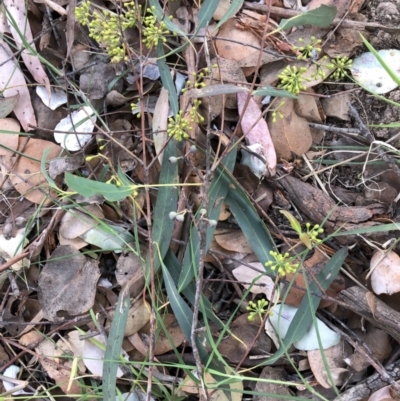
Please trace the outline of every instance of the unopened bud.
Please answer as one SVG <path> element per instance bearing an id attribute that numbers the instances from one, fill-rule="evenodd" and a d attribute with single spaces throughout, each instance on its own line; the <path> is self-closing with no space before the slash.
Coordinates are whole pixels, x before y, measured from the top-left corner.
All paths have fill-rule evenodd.
<path id="1" fill-rule="evenodd" d="M 180 158 L 178 157 L 171 156 L 169 159 L 170 163 L 172 164 L 176 164 Z"/>
<path id="2" fill-rule="evenodd" d="M 193 154 L 197 152 L 197 147 L 195 145 L 191 145 L 189 150 L 191 154 L 192 153 Z"/>
<path id="3" fill-rule="evenodd" d="M 200 215 L 203 216 L 207 213 L 206 209 L 203 208 L 199 210 Z"/>
<path id="4" fill-rule="evenodd" d="M 178 214 L 175 218 L 175 220 L 179 222 L 183 222 L 185 217 L 184 214 Z"/>
<path id="5" fill-rule="evenodd" d="M 172 210 L 169 214 L 169 218 L 172 220 L 174 220 L 177 215 L 177 213 L 173 211 Z"/>
<path id="6" fill-rule="evenodd" d="M 209 227 L 215 227 L 217 225 L 217 221 L 215 220 L 209 220 L 208 223 Z"/>

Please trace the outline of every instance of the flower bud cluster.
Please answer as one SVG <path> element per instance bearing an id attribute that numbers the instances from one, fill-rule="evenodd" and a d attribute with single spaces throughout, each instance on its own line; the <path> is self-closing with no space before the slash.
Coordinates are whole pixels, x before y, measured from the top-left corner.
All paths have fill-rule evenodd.
<path id="1" fill-rule="evenodd" d="M 299 264 L 293 262 L 293 258 L 290 258 L 289 253 L 281 254 L 274 251 L 270 251 L 270 255 L 276 260 L 274 261 L 269 261 L 265 263 L 265 266 L 270 268 L 273 271 L 277 270 L 278 275 L 283 277 L 290 273 L 294 273 L 298 268 Z"/>
<path id="2" fill-rule="evenodd" d="M 91 10 L 91 4 L 89 0 L 84 0 L 80 6 L 76 7 L 76 18 L 81 24 L 89 27 L 89 36 L 97 41 L 106 51 L 113 63 L 117 63 L 121 61 L 127 61 L 125 44 L 123 42 L 123 32 L 127 29 L 135 26 L 137 19 L 137 10 L 134 1 L 124 3 L 124 8 L 119 15 L 108 10 Z"/>
<path id="3" fill-rule="evenodd" d="M 301 90 L 306 90 L 306 87 L 303 82 L 308 79 L 303 77 L 307 69 L 304 67 L 298 68 L 295 66 L 288 66 L 277 76 L 280 80 L 279 87 L 287 90 L 297 96 Z"/>
<path id="4" fill-rule="evenodd" d="M 147 9 L 148 15 L 143 18 L 143 27 L 144 25 L 143 34 L 145 38 L 144 42 L 147 48 L 149 49 L 156 45 L 161 41 L 165 43 L 167 41 L 166 36 L 172 33 L 166 28 L 166 24 L 163 20 L 159 22 L 155 13 L 156 8 L 153 6 Z"/>
<path id="5" fill-rule="evenodd" d="M 348 56 L 344 56 L 342 57 L 335 57 L 337 58 L 331 60 L 331 62 L 326 66 L 331 70 L 335 70 L 332 75 L 333 80 L 334 79 L 342 79 L 346 77 L 347 75 L 347 70 L 351 69 L 352 64 L 352 60 L 347 57 Z"/>

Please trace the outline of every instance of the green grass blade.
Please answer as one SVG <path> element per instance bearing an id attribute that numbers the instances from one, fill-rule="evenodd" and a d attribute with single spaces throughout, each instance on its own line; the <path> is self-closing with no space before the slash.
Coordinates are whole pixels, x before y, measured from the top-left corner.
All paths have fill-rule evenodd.
<path id="1" fill-rule="evenodd" d="M 217 29 L 236 13 L 242 6 L 244 2 L 244 0 L 232 0 L 232 1 L 226 13 L 223 18 L 219 21 L 216 27 Z"/>
<path id="2" fill-rule="evenodd" d="M 397 85 L 400 85 L 400 76 L 394 72 L 375 49 L 361 33 L 359 33 L 365 45 L 371 53 L 372 53 L 392 79 Z"/>
<path id="3" fill-rule="evenodd" d="M 156 272 L 161 265 L 160 257 L 163 258 L 168 251 L 172 235 L 174 225 L 174 221 L 169 218 L 169 212 L 176 210 L 178 199 L 178 189 L 172 185 L 177 180 L 178 174 L 178 164 L 169 163 L 169 157 L 177 155 L 177 146 L 175 140 L 171 139 L 164 150 L 164 154 L 159 182 L 161 184 L 171 184 L 171 186 L 163 186 L 159 187 L 158 192 L 157 199 L 153 215 L 152 238 L 153 242 L 158 244 L 159 250 L 157 253 L 155 248 L 153 253 L 154 259 L 154 272 Z M 147 260 L 147 264 L 149 267 L 149 260 Z"/>
<path id="4" fill-rule="evenodd" d="M 193 315 L 193 312 L 178 292 L 173 279 L 170 273 L 163 262 L 161 261 L 162 270 L 166 289 L 169 301 L 170 301 L 171 307 L 178 322 L 180 327 L 190 344 L 191 342 L 191 331 Z"/>
<path id="5" fill-rule="evenodd" d="M 234 216 L 237 222 L 247 239 L 260 262 L 263 264 L 272 259 L 270 251 L 275 250 L 275 245 L 267 228 L 250 201 L 246 194 L 237 184 L 233 183 L 236 189 L 230 188 L 225 200 Z M 276 275 L 271 270 L 271 274 Z"/>
<path id="6" fill-rule="evenodd" d="M 394 123 L 384 124 L 370 124 L 369 127 L 380 128 L 399 128 L 400 126 L 400 122 L 392 122 Z M 397 106 L 400 107 L 400 104 Z"/>
<path id="7" fill-rule="evenodd" d="M 284 30 L 302 25 L 312 25 L 322 27 L 328 27 L 333 21 L 336 15 L 337 11 L 336 7 L 322 5 L 315 9 L 306 12 L 296 16 L 289 19 L 284 19 L 280 22 L 279 27 L 280 30 Z"/>
<path id="8" fill-rule="evenodd" d="M 338 231 L 330 235 L 330 236 L 335 237 L 353 235 L 364 234 L 368 234 L 384 232 L 400 230 L 400 224 L 395 223 L 392 223 L 388 224 L 383 224 L 375 226 L 366 227 L 345 231 Z"/>
<path id="9" fill-rule="evenodd" d="M 231 172 L 233 170 L 236 159 L 237 148 L 235 146 L 230 153 L 226 157 L 223 164 L 220 165 L 212 181 L 209 192 L 209 205 L 207 215 L 207 219 L 219 221 L 218 220 L 224 197 L 225 198 L 229 188 L 230 179 L 227 171 Z M 193 278 L 199 262 L 200 238 L 196 228 L 192 225 L 190 230 L 189 245 L 186 249 L 183 261 L 181 273 L 178 284 L 178 290 L 179 292 L 186 287 Z M 212 240 L 215 231 L 215 227 L 208 227 L 206 234 L 206 247 L 205 252 L 207 252 Z"/>
<path id="10" fill-rule="evenodd" d="M 159 42 L 156 48 L 157 62 L 160 71 L 160 75 L 163 85 L 168 92 L 170 104 L 174 116 L 178 115 L 179 109 L 179 104 L 178 97 L 171 73 L 164 56 L 165 56 L 162 42 Z"/>
<path id="11" fill-rule="evenodd" d="M 316 294 L 321 294 L 320 287 L 313 281 L 309 286 L 309 292 L 313 294 L 311 298 L 311 305 L 308 297 L 304 297 L 297 312 L 292 321 L 278 351 L 266 361 L 263 365 L 268 365 L 273 363 L 286 353 L 293 343 L 300 340 L 306 333 L 313 321 L 313 317 L 312 313 L 316 310 L 322 298 Z M 343 248 L 335 253 L 319 274 L 318 274 L 317 279 L 321 287 L 326 290 L 336 277 L 348 253 L 348 248 Z"/>
<path id="12" fill-rule="evenodd" d="M 116 379 L 122 344 L 124 336 L 124 333 L 130 306 L 130 300 L 129 295 L 125 296 L 125 292 L 121 290 L 118 300 L 116 311 L 112 323 L 106 347 L 103 368 L 103 401 L 115 401 L 116 393 Z"/>

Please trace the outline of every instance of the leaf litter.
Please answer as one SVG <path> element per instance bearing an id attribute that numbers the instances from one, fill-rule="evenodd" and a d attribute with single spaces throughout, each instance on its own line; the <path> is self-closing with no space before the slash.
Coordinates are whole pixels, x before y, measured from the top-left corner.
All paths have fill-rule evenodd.
<path id="1" fill-rule="evenodd" d="M 397 205 L 400 180 L 397 166 L 398 88 L 397 66 L 392 64 L 397 50 L 383 32 L 396 28 L 396 13 L 391 11 L 392 2 L 338 2 L 320 0 L 253 3 L 205 0 L 202 4 L 152 0 L 140 9 L 135 2 L 95 4 L 85 1 L 73 6 L 64 1 L 32 2 L 28 11 L 24 2 L 4 2 L 1 9 L 0 84 L 0 145 L 1 185 L 0 212 L 1 342 L 2 396 L 56 396 L 56 389 L 70 398 L 153 400 L 181 399 L 242 400 L 252 393 L 255 401 L 322 394 L 327 399 L 355 400 L 352 390 L 361 386 L 365 397 L 389 398 L 399 391 L 398 358 L 390 354 L 397 345 L 398 277 Z M 381 378 L 393 378 L 390 390 L 361 380 L 374 372 Z M 123 37 L 106 38 L 106 24 Z M 379 69 L 382 83 L 372 79 Z M 375 20 L 363 23 L 363 15 Z M 371 95 L 388 93 L 385 99 Z M 375 30 L 370 37 L 364 27 Z"/>

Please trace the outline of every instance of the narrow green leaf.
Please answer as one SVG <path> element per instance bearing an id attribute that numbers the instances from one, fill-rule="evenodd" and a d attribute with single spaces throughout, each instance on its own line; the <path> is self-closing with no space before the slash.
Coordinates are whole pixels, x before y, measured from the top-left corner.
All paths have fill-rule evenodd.
<path id="1" fill-rule="evenodd" d="M 216 27 L 217 29 L 229 19 L 237 13 L 242 6 L 244 2 L 244 0 L 232 0 L 232 1 L 226 13 L 223 18 L 219 21 Z"/>
<path id="2" fill-rule="evenodd" d="M 219 4 L 219 1 L 211 0 L 205 0 L 201 6 L 201 7 L 198 13 L 198 21 L 197 30 L 198 30 L 207 26 Z"/>
<path id="3" fill-rule="evenodd" d="M 333 21 L 336 15 L 337 11 L 336 7 L 332 6 L 321 5 L 321 6 L 315 9 L 311 10 L 289 19 L 284 19 L 280 21 L 279 28 L 280 30 L 284 30 L 302 25 L 312 25 L 322 27 L 328 27 Z"/>
<path id="4" fill-rule="evenodd" d="M 112 322 L 105 352 L 103 371 L 103 401 L 115 401 L 116 393 L 116 379 L 118 366 L 120 358 L 121 350 L 130 304 L 130 300 L 129 296 L 124 296 L 125 292 L 121 290 L 118 300 L 116 311 Z"/>
<path id="5" fill-rule="evenodd" d="M 263 264 L 270 260 L 273 260 L 269 252 L 275 250 L 275 245 L 266 226 L 260 217 L 244 191 L 239 187 L 237 183 L 233 182 L 232 183 L 236 188 L 229 188 L 229 190 L 225 201 L 228 205 L 236 220 L 247 239 L 260 262 Z M 273 271 L 268 272 L 275 275 Z"/>
<path id="6" fill-rule="evenodd" d="M 266 85 L 268 86 L 253 91 L 251 95 L 258 96 L 264 96 L 283 97 L 296 99 L 299 97 L 286 90 L 280 90 L 273 87 L 269 85 Z"/>
<path id="7" fill-rule="evenodd" d="M 118 166 L 117 174 L 120 181 L 123 185 L 127 187 L 133 185 L 133 182 L 132 182 L 128 179 L 126 175 L 122 170 L 120 164 Z"/>
<path id="8" fill-rule="evenodd" d="M 392 122 L 394 123 L 384 124 L 370 124 L 369 127 L 382 128 L 399 128 L 400 126 L 400 122 Z M 399 105 L 400 107 L 400 104 Z"/>
<path id="9" fill-rule="evenodd" d="M 170 70 L 164 57 L 164 53 L 163 46 L 162 42 L 159 42 L 156 48 L 157 62 L 160 72 L 161 80 L 165 89 L 168 91 L 169 99 L 171 108 L 175 117 L 179 111 L 179 104 L 178 97 L 174 83 L 172 77 Z"/>
<path id="10" fill-rule="evenodd" d="M 320 287 L 326 290 L 336 277 L 343 263 L 347 256 L 348 252 L 348 248 L 342 248 L 332 256 L 323 269 L 317 276 L 317 280 L 320 286 L 319 286 L 314 282 L 310 283 L 309 288 L 310 293 L 314 294 L 311 298 L 311 306 L 310 303 L 309 297 L 305 296 L 302 301 L 297 312 L 292 321 L 278 351 L 266 361 L 262 365 L 268 365 L 273 363 L 286 353 L 293 343 L 300 340 L 306 333 L 313 321 L 313 315 L 312 315 L 317 308 L 321 300 L 321 292 Z"/>
<path id="11" fill-rule="evenodd" d="M 174 282 L 171 275 L 166 267 L 162 261 L 161 262 L 162 270 L 166 289 L 169 301 L 170 301 L 171 307 L 178 322 L 181 329 L 189 343 L 191 343 L 191 331 L 193 315 L 192 311 L 184 300 L 178 292 Z"/>
<path id="12" fill-rule="evenodd" d="M 223 201 L 228 191 L 230 179 L 227 172 L 232 172 L 235 164 L 237 150 L 235 146 L 220 166 L 219 166 L 211 183 L 208 196 L 209 202 L 207 217 L 210 220 L 218 220 Z M 189 245 L 186 249 L 183 261 L 181 275 L 179 279 L 178 288 L 179 292 L 188 285 L 193 278 L 199 262 L 200 238 L 196 227 L 192 225 L 190 229 L 189 240 Z M 205 252 L 207 252 L 212 240 L 215 231 L 215 227 L 208 227 L 206 234 L 206 247 Z"/>
<path id="13" fill-rule="evenodd" d="M 71 174 L 67 172 L 65 175 L 65 179 L 68 186 L 74 191 L 84 196 L 88 197 L 96 195 L 102 195 L 106 200 L 111 201 L 116 201 L 121 200 L 125 198 L 131 194 L 133 189 L 132 187 L 118 187 L 115 185 L 96 181 L 85 178 L 79 177 Z"/>
<path id="14" fill-rule="evenodd" d="M 381 65 L 389 75 L 394 82 L 398 85 L 400 85 L 400 76 L 393 71 L 371 44 L 368 41 L 361 33 L 359 33 L 365 45 L 368 49 L 375 57 L 379 62 Z"/>
<path id="15" fill-rule="evenodd" d="M 169 217 L 169 211 L 176 211 L 178 199 L 178 188 L 171 185 L 176 182 L 178 175 L 178 164 L 169 163 L 169 157 L 177 155 L 177 146 L 176 141 L 171 139 L 165 148 L 159 182 L 161 184 L 172 184 L 169 186 L 163 186 L 159 187 L 158 191 L 156 204 L 154 210 L 153 217 L 152 236 L 153 242 L 157 243 L 159 247 L 159 252 L 154 248 L 153 256 L 154 264 L 154 271 L 157 271 L 161 264 L 159 253 L 162 259 L 163 259 L 169 248 L 170 242 L 171 241 L 174 223 Z M 149 267 L 149 258 L 147 261 Z"/>

